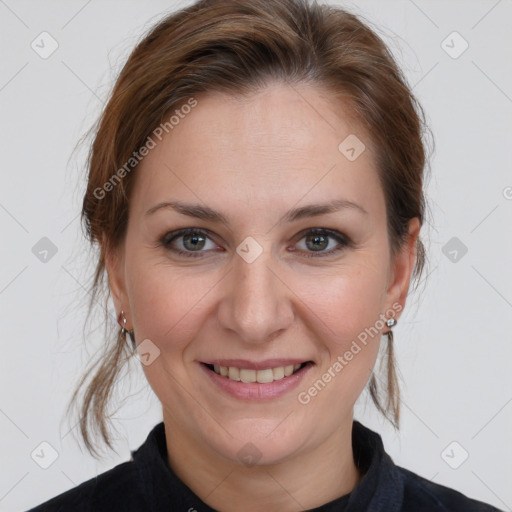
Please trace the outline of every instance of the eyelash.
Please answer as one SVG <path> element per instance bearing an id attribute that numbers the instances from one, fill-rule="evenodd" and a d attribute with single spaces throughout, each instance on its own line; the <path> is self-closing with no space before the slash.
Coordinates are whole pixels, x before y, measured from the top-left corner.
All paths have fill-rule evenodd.
<path id="1" fill-rule="evenodd" d="M 318 251 L 320 252 L 309 251 L 309 255 L 303 256 L 307 258 L 316 257 L 324 257 L 329 256 L 351 246 L 351 240 L 345 235 L 336 231 L 324 228 L 313 228 L 299 234 L 302 235 L 298 242 L 309 235 L 325 235 L 336 240 L 340 244 L 334 249 L 327 251 Z M 211 240 L 211 238 L 206 230 L 195 228 L 187 228 L 167 233 L 160 239 L 160 244 L 165 248 L 181 256 L 192 258 L 201 257 L 201 254 L 209 251 L 185 251 L 171 247 L 171 243 L 177 239 L 188 234 L 199 234 Z"/>

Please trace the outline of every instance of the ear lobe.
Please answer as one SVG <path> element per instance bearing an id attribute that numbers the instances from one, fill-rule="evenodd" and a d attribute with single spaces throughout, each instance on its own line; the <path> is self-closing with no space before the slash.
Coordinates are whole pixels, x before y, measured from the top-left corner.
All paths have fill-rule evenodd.
<path id="1" fill-rule="evenodd" d="M 390 282 L 388 288 L 388 298 L 391 304 L 398 302 L 404 309 L 409 288 L 412 275 L 416 261 L 417 253 L 416 243 L 419 235 L 420 227 L 419 219 L 415 217 L 409 221 L 408 236 L 402 247 L 392 263 Z"/>

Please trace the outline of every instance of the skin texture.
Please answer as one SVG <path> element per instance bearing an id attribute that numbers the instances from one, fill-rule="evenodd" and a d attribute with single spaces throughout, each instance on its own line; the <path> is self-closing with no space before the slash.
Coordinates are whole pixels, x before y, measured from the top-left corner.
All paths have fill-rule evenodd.
<path id="1" fill-rule="evenodd" d="M 351 442 L 353 407 L 372 373 L 381 337 L 375 336 L 306 406 L 297 400 L 298 393 L 308 389 L 350 346 L 357 336 L 393 307 L 403 309 L 416 256 L 415 243 L 419 228 L 418 218 L 410 220 L 410 239 L 392 261 L 387 231 L 384 196 L 375 167 L 369 137 L 330 94 L 312 85 L 291 86 L 274 82 L 243 99 L 215 92 L 195 97 L 199 104 L 142 160 L 130 205 L 128 229 L 124 244 L 109 255 L 107 263 L 110 284 L 117 311 L 123 310 L 138 342 L 148 338 L 161 352 L 143 371 L 162 404 L 170 466 L 201 499 L 217 510 L 289 511 L 316 507 L 352 491 L 361 477 L 354 463 Z M 199 361 L 217 357 L 257 360 L 279 357 L 294 357 L 315 362 L 299 388 L 267 402 L 246 401 L 227 396 L 212 385 L 199 366 Z M 159 243 L 164 234 L 187 227 L 210 231 L 198 258 L 179 256 Z M 279 219 L 290 209 L 342 198 L 359 204 L 367 213 L 349 207 L 334 213 L 278 224 Z M 185 216 L 169 208 L 145 215 L 157 203 L 172 200 L 206 205 L 225 214 L 230 226 Z M 305 229 L 328 228 L 348 236 L 351 242 L 333 254 L 319 257 Z M 337 148 L 349 134 L 356 134 L 367 148 L 355 161 L 349 161 Z M 250 235 L 264 248 L 262 254 L 250 264 L 237 254 L 236 247 Z M 243 465 L 236 453 L 250 441 L 262 455 L 255 466 Z M 179 237 L 170 246 L 193 253 L 195 247 Z M 340 244 L 329 236 L 319 252 L 326 253 Z"/>

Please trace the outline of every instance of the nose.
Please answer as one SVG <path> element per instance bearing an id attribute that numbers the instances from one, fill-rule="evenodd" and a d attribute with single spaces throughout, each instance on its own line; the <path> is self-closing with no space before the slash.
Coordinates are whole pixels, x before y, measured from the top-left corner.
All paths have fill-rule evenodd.
<path id="1" fill-rule="evenodd" d="M 278 270 L 274 270 L 277 266 L 271 260 L 271 256 L 268 251 L 264 251 L 255 261 L 249 263 L 237 255 L 225 286 L 225 291 L 218 309 L 218 318 L 221 326 L 235 333 L 237 338 L 247 343 L 257 344 L 270 341 L 289 328 L 292 324 L 294 316 L 291 298 L 293 294 Z"/>

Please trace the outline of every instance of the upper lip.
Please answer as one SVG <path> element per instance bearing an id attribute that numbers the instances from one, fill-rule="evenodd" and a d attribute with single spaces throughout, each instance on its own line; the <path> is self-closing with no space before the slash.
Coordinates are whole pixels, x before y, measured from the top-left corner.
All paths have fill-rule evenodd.
<path id="1" fill-rule="evenodd" d="M 205 364 L 216 365 L 227 367 L 235 367 L 241 369 L 249 369 L 260 370 L 305 363 L 311 361 L 308 359 L 301 359 L 297 358 L 289 359 L 281 359 L 275 358 L 273 359 L 268 359 L 260 361 L 253 361 L 242 359 L 212 359 L 200 361 Z"/>

